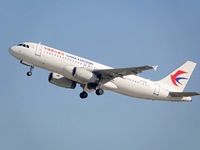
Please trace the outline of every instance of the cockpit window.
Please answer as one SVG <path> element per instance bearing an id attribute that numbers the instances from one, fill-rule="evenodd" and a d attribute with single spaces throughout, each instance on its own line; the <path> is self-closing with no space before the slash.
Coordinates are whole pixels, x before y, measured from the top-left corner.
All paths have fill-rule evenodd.
<path id="1" fill-rule="evenodd" d="M 29 45 L 23 44 L 18 44 L 18 46 L 22 46 L 28 48 L 29 48 Z"/>

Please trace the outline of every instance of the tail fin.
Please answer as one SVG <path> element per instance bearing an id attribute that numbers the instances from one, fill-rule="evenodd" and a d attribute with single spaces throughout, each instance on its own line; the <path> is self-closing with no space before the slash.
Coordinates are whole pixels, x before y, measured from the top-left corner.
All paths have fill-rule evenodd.
<path id="1" fill-rule="evenodd" d="M 177 92 L 182 92 L 184 89 L 196 65 L 196 63 L 189 61 L 186 62 L 181 66 L 167 76 L 159 81 L 160 82 L 169 86 L 173 88 Z"/>

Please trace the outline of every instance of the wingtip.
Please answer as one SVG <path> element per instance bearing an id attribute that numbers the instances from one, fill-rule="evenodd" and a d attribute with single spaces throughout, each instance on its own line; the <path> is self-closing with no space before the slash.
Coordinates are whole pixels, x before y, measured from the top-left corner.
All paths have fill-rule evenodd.
<path id="1" fill-rule="evenodd" d="M 159 65 L 155 66 L 152 66 L 155 71 L 157 70 L 158 66 Z"/>

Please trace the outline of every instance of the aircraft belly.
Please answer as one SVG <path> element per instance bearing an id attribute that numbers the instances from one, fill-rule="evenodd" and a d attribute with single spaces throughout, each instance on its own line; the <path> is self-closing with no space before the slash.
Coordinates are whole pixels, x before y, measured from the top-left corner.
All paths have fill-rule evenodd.
<path id="1" fill-rule="evenodd" d="M 117 86 L 112 82 L 108 82 L 102 86 L 103 89 L 108 90 L 116 90 L 117 88 Z"/>

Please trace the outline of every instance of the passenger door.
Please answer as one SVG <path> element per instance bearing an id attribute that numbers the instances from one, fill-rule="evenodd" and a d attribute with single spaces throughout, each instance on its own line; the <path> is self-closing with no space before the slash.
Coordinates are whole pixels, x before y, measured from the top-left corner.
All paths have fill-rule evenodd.
<path id="1" fill-rule="evenodd" d="M 160 84 L 156 83 L 155 84 L 155 89 L 153 94 L 159 96 L 160 90 Z"/>
<path id="2" fill-rule="evenodd" d="M 37 56 L 41 56 L 42 52 L 42 45 L 38 44 L 37 43 L 36 48 L 35 55 Z"/>

